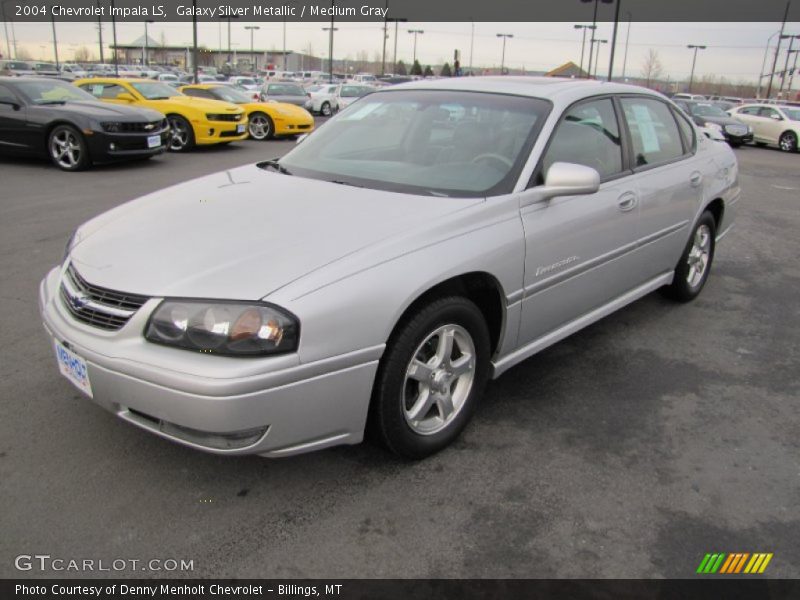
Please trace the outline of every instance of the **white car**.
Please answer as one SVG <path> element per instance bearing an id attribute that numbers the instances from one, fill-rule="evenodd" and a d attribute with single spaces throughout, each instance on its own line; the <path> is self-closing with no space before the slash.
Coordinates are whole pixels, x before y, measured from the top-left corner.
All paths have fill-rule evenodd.
<path id="1" fill-rule="evenodd" d="M 733 225 L 740 191 L 734 151 L 699 135 L 691 121 L 663 96 L 641 87 L 594 81 L 510 76 L 459 78 L 409 84 L 375 92 L 334 117 L 281 158 L 228 169 L 158 191 L 113 209 L 80 226 L 68 243 L 63 260 L 44 277 L 39 294 L 40 310 L 59 371 L 85 395 L 124 421 L 169 440 L 218 454 L 284 456 L 362 440 L 366 427 L 390 449 L 407 458 L 424 458 L 453 442 L 474 415 L 486 383 L 527 358 L 660 287 L 679 302 L 699 296 L 711 272 L 717 242 Z M 677 319 L 699 319 L 690 307 L 665 307 L 662 328 Z M 57 414 L 62 428 L 75 427 L 74 410 Z"/>
<path id="2" fill-rule="evenodd" d="M 84 78 L 88 76 L 88 72 L 79 65 L 71 63 L 65 63 L 61 65 L 61 69 L 62 75 L 72 78 L 76 79 L 80 78 Z"/>
<path id="3" fill-rule="evenodd" d="M 345 83 L 340 85 L 336 93 L 338 103 L 340 109 L 348 106 L 360 98 L 375 91 L 375 88 L 367 85 L 349 83 Z"/>
<path id="4" fill-rule="evenodd" d="M 758 145 L 777 145 L 782 151 L 793 152 L 798 151 L 798 140 L 800 140 L 800 107 L 792 106 L 767 104 L 747 104 L 730 109 L 728 113 L 752 128 L 754 141 Z"/>
<path id="5" fill-rule="evenodd" d="M 329 116 L 338 111 L 340 107 L 337 92 L 340 86 L 336 84 L 317 84 L 306 88 L 311 98 L 311 106 L 307 109 L 313 113 Z"/>

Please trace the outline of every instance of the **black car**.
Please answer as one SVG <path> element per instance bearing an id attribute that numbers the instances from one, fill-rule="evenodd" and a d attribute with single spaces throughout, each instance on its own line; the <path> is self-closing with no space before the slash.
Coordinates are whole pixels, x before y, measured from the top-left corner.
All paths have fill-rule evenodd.
<path id="1" fill-rule="evenodd" d="M 97 101 L 93 96 L 70 84 L 56 79 L 27 77 L 0 77 L 0 151 L 15 154 L 47 155 L 57 167 L 67 171 L 78 171 L 96 163 L 132 158 L 144 158 L 165 152 L 169 129 L 166 118 L 161 113 L 147 109 L 115 105 Z"/>
<path id="2" fill-rule="evenodd" d="M 732 117 L 721 108 L 712 102 L 705 102 L 677 100 L 676 104 L 701 127 L 718 129 L 720 133 L 731 146 L 738 147 L 745 143 L 753 141 L 753 131 L 749 126 Z"/>

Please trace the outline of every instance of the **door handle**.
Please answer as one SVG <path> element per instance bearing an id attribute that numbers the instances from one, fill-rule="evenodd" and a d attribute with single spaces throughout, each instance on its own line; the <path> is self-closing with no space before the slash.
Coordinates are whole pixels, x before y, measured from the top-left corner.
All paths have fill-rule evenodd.
<path id="1" fill-rule="evenodd" d="M 690 177 L 690 183 L 692 187 L 698 187 L 702 182 L 702 174 L 699 172 L 693 172 Z"/>
<path id="2" fill-rule="evenodd" d="M 627 212 L 635 208 L 638 203 L 638 199 L 636 195 L 632 192 L 628 192 L 621 195 L 618 200 L 618 206 L 619 210 L 623 212 Z"/>

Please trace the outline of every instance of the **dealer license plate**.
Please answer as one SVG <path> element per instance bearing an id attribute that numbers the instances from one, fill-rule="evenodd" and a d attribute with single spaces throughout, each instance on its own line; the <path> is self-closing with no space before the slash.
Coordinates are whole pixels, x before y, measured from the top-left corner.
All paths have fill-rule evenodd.
<path id="1" fill-rule="evenodd" d="M 57 340 L 54 340 L 55 350 L 60 372 L 80 390 L 90 397 L 93 397 L 92 389 L 88 374 L 87 364 L 85 360 L 67 348 Z"/>
<path id="2" fill-rule="evenodd" d="M 159 135 L 154 135 L 152 136 L 148 136 L 147 140 L 148 148 L 157 148 L 157 147 L 161 146 L 161 136 Z"/>

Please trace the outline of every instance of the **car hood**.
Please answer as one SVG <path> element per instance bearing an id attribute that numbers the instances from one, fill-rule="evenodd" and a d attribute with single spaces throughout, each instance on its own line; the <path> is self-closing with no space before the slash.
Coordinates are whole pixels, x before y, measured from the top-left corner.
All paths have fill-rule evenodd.
<path id="1" fill-rule="evenodd" d="M 232 113 L 242 112 L 242 109 L 236 105 L 225 101 L 186 96 L 173 96 L 166 100 L 161 100 L 161 102 L 168 102 L 172 104 L 195 108 L 199 110 L 211 112 L 218 112 L 222 111 Z"/>
<path id="2" fill-rule="evenodd" d="M 119 121 L 155 121 L 163 119 L 164 115 L 156 111 L 147 108 L 112 104 L 99 101 L 75 101 L 62 104 L 42 105 L 39 108 L 57 111 L 62 114 L 80 115 L 96 119 L 113 119 Z"/>
<path id="3" fill-rule="evenodd" d="M 438 226 L 442 217 L 483 202 L 482 198 L 448 198 L 412 195 L 367 189 L 279 174 L 252 165 L 214 174 L 153 193 L 109 211 L 80 227 L 70 257 L 82 276 L 96 286 L 151 296 L 170 296 L 253 300 L 262 298 L 281 287 L 345 258 L 357 257 L 358 270 L 372 265 L 369 251 L 378 244 L 420 228 Z"/>

